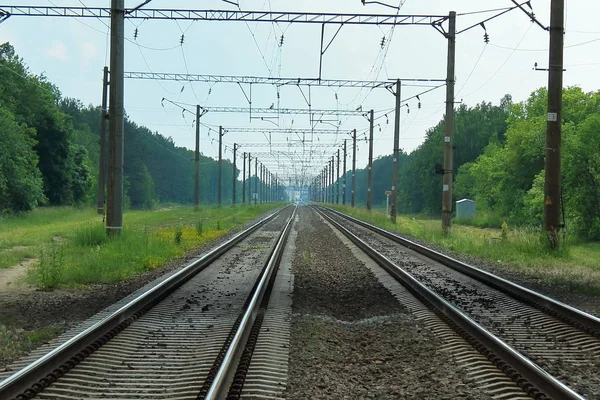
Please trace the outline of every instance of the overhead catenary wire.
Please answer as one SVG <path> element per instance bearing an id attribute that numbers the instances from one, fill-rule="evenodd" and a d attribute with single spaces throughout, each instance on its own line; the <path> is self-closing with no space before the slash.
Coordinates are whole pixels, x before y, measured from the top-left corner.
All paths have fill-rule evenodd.
<path id="1" fill-rule="evenodd" d="M 513 50 L 500 66 L 483 84 L 473 91 L 464 96 L 466 97 L 469 96 L 477 92 L 486 86 L 490 82 L 495 78 L 496 78 L 498 74 L 507 63 L 511 59 L 515 52 L 515 50 Z M 516 48 L 520 47 L 519 46 L 527 36 L 533 25 L 531 23 L 528 28 L 517 44 Z"/>

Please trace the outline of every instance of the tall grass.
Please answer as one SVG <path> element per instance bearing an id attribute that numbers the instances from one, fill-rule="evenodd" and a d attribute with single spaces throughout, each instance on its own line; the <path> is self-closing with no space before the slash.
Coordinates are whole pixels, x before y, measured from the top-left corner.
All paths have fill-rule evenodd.
<path id="1" fill-rule="evenodd" d="M 76 286 L 119 281 L 159 267 L 172 260 L 185 255 L 187 251 L 234 229 L 244 223 L 277 206 L 272 204 L 255 207 L 238 206 L 230 208 L 205 207 L 199 212 L 194 212 L 192 207 L 173 207 L 169 209 L 156 211 L 135 211 L 124 216 L 127 222 L 121 235 L 114 237 L 107 237 L 101 220 L 82 220 L 70 232 L 55 228 L 60 234 L 50 240 L 50 244 L 39 245 L 39 261 L 28 276 L 30 282 L 46 290 L 61 286 Z M 71 227 L 70 223 L 65 225 Z"/>
<path id="2" fill-rule="evenodd" d="M 513 269 L 519 270 L 524 274 L 555 283 L 559 283 L 579 292 L 600 294 L 600 243 L 582 243 L 575 238 L 568 236 L 559 251 L 550 251 L 545 243 L 546 235 L 539 229 L 528 227 L 512 227 L 505 225 L 503 229 L 482 228 L 454 224 L 449 235 L 443 234 L 440 220 L 424 220 L 401 216 L 397 218 L 397 224 L 393 224 L 384 213 L 334 205 L 333 208 L 386 229 L 409 235 L 445 250 L 461 253 L 503 264 Z"/>

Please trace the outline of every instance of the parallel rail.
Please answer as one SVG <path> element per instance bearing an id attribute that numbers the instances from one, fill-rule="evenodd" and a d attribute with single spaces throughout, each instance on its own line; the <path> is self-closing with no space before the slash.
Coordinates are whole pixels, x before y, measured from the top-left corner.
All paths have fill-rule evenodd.
<path id="1" fill-rule="evenodd" d="M 270 289 L 277 271 L 296 212 L 296 208 L 287 222 L 279 237 L 267 264 L 262 273 L 238 328 L 235 333 L 223 360 L 213 381 L 204 399 L 209 400 L 216 400 L 226 398 L 231 391 L 238 391 L 242 388 L 232 388 L 233 381 L 241 363 L 248 364 L 251 357 L 242 361 L 242 355 L 246 347 L 254 345 L 248 343 L 252 331 L 259 331 L 261 326 L 256 324 L 260 310 L 265 309 L 268 303 Z M 249 365 L 242 365 L 246 369 Z M 254 343 L 257 338 L 253 338 Z"/>
<path id="2" fill-rule="evenodd" d="M 216 260 L 260 228 L 280 214 L 281 209 L 256 223 L 207 253 L 199 259 L 189 264 L 174 274 L 150 289 L 142 293 L 118 309 L 32 363 L 0 382 L 0 399 L 26 399 L 31 398 L 64 375 L 130 325 L 137 319 Z"/>
<path id="3" fill-rule="evenodd" d="M 519 300 L 535 307 L 548 314 L 558 318 L 575 327 L 600 339 L 600 318 L 595 316 L 512 282 L 433 250 L 366 222 L 332 209 L 324 207 L 327 211 L 368 229 L 442 264 L 473 278 L 485 284 L 500 290 Z"/>
<path id="4" fill-rule="evenodd" d="M 410 274 L 382 254 L 375 250 L 368 244 L 327 214 L 322 207 L 316 208 L 318 213 L 394 277 L 400 281 L 417 297 L 432 307 L 435 312 L 449 322 L 455 331 L 473 345 L 481 353 L 493 362 L 530 395 L 536 399 L 573 399 L 580 400 L 584 398 L 497 337 L 452 304 L 420 282 Z M 326 209 L 327 211 L 348 219 L 360 225 L 364 224 L 369 225 L 361 221 L 330 209 Z M 377 227 L 377 233 L 381 230 Z"/>

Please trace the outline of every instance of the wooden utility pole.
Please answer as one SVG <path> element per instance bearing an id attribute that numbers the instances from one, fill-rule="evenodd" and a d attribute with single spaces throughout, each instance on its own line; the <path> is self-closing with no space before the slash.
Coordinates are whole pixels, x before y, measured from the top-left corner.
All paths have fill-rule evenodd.
<path id="1" fill-rule="evenodd" d="M 109 130 L 109 147 L 108 151 L 109 161 L 108 165 L 106 231 L 109 236 L 121 234 L 123 227 L 123 173 L 124 151 L 124 19 L 125 15 L 124 0 L 111 0 L 110 59 L 110 65 Z"/>
<path id="2" fill-rule="evenodd" d="M 557 249 L 559 245 L 559 240 L 561 204 L 561 139 L 562 107 L 563 71 L 564 34 L 564 0 L 551 0 L 549 69 L 548 84 L 547 133 L 546 141 L 545 162 L 544 211 L 545 227 L 548 237 L 548 243 L 551 249 Z"/>
<path id="3" fill-rule="evenodd" d="M 340 204 L 340 150 L 338 147 L 337 152 L 337 172 L 336 177 L 337 175 L 336 184 L 336 204 Z"/>
<path id="4" fill-rule="evenodd" d="M 396 99 L 395 114 L 395 119 L 394 134 L 392 168 L 391 180 L 390 213 L 390 219 L 395 225 L 397 216 L 397 209 L 396 205 L 397 199 L 397 189 L 399 174 L 399 145 L 400 123 L 401 93 L 401 81 L 398 79 L 396 83 L 396 89 L 394 94 Z"/>
<path id="5" fill-rule="evenodd" d="M 258 161 L 256 157 L 255 160 L 255 174 L 254 197 L 254 202 L 255 206 L 257 204 L 258 192 Z"/>
<path id="6" fill-rule="evenodd" d="M 356 129 L 354 129 L 353 132 L 353 149 L 352 170 L 352 175 L 351 206 L 355 208 L 355 199 L 356 179 L 356 158 L 357 146 L 356 142 L 357 140 L 357 136 Z"/>
<path id="7" fill-rule="evenodd" d="M 233 161 L 232 182 L 232 205 L 236 205 L 236 193 L 237 179 L 236 172 L 237 167 L 236 162 L 236 158 L 238 146 L 235 142 L 234 144 L 233 149 Z"/>
<path id="8" fill-rule="evenodd" d="M 449 28 L 447 36 L 448 42 L 446 95 L 445 129 L 444 144 L 444 162 L 443 166 L 444 170 L 443 181 L 442 210 L 442 228 L 445 233 L 448 233 L 451 226 L 451 219 L 453 207 L 452 197 L 453 191 L 453 146 L 454 124 L 454 101 L 455 79 L 455 65 L 456 23 L 456 12 L 451 11 L 449 15 Z"/>
<path id="9" fill-rule="evenodd" d="M 243 152 L 243 165 L 242 184 L 242 203 L 245 204 L 246 202 L 246 156 L 246 152 Z"/>
<path id="10" fill-rule="evenodd" d="M 107 106 L 108 98 L 109 76 L 109 71 L 106 65 L 103 70 L 103 77 L 102 98 L 101 109 L 100 132 L 100 150 L 99 171 L 97 195 L 97 210 L 98 214 L 104 214 L 107 167 L 107 146 L 106 133 L 108 114 Z"/>
<path id="11" fill-rule="evenodd" d="M 323 169 L 321 176 L 322 186 L 322 193 L 321 198 L 322 196 L 322 202 L 326 202 L 326 191 L 327 187 L 326 182 L 326 169 Z"/>
<path id="12" fill-rule="evenodd" d="M 248 204 L 252 204 L 252 199 L 251 192 L 252 194 L 251 183 L 251 154 L 249 151 L 248 156 L 248 200 Z"/>
<path id="13" fill-rule="evenodd" d="M 369 212 L 372 208 L 372 177 L 373 155 L 373 142 L 374 120 L 374 110 L 370 110 L 368 119 L 370 123 L 369 138 L 369 144 L 368 169 L 367 196 L 366 203 L 366 207 Z"/>
<path id="14" fill-rule="evenodd" d="M 222 126 L 219 126 L 219 133 L 218 156 L 218 179 L 217 186 L 218 206 L 220 207 L 222 203 L 222 146 L 223 130 Z"/>
<path id="15" fill-rule="evenodd" d="M 334 202 L 334 156 L 331 156 L 331 158 L 329 162 L 329 193 L 330 191 L 329 201 L 332 205 Z"/>
<path id="16" fill-rule="evenodd" d="M 346 185 L 347 187 L 346 177 L 347 165 L 346 167 L 347 159 L 347 139 L 344 139 L 343 156 L 343 189 L 342 204 L 345 205 L 346 203 Z"/>
<path id="17" fill-rule="evenodd" d="M 195 170 L 194 179 L 194 206 L 195 210 L 199 210 L 200 196 L 200 188 L 199 190 L 200 182 L 200 126 L 201 110 L 200 105 L 197 105 L 196 110 L 196 127 L 195 150 L 195 159 L 194 172 Z"/>
<path id="18" fill-rule="evenodd" d="M 260 191 L 259 199 L 259 203 L 263 203 L 264 201 L 264 166 L 261 162 L 260 167 L 260 183 L 259 181 L 260 186 L 259 193 Z"/>

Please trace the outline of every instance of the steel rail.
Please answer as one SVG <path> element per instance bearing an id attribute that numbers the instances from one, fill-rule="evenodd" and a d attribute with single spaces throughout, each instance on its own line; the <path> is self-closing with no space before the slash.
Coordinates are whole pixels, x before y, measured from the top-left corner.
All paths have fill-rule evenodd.
<path id="1" fill-rule="evenodd" d="M 216 375 L 211 384 L 207 394 L 204 398 L 206 400 L 216 400 L 226 398 L 228 392 L 231 386 L 232 381 L 252 328 L 258 314 L 272 277 L 278 268 L 291 228 L 294 219 L 296 214 L 297 206 L 296 206 L 286 225 L 279 236 L 277 243 L 260 278 L 258 283 L 238 328 L 232 340 Z"/>
<path id="2" fill-rule="evenodd" d="M 329 211 L 339 216 L 366 228 L 444 265 L 506 293 L 520 301 L 524 301 L 547 313 L 552 315 L 577 328 L 600 338 L 600 318 L 512 282 L 488 272 L 460 261 L 395 234 L 366 222 L 327 207 L 323 207 Z"/>
<path id="3" fill-rule="evenodd" d="M 141 311 L 159 301 L 171 293 L 251 234 L 281 213 L 283 209 L 273 213 L 241 232 L 207 253 L 199 259 L 190 263 L 178 272 L 138 296 L 104 318 L 67 341 L 32 363 L 0 382 L 0 399 L 7 399 L 14 398 L 26 392 L 36 392 L 47 386 L 55 379 L 51 378 L 52 373 L 66 364 L 78 364 L 83 357 L 78 356 L 83 350 L 91 353 L 98 348 L 89 349 L 93 343 L 112 331 Z"/>
<path id="4" fill-rule="evenodd" d="M 332 218 L 320 208 L 315 208 L 320 215 L 341 232 L 396 279 L 400 281 L 415 295 L 420 299 L 431 306 L 448 319 L 467 335 L 493 353 L 491 353 L 476 349 L 489 358 L 499 357 L 514 370 L 509 376 L 524 388 L 529 387 L 528 394 L 544 394 L 546 398 L 566 400 L 584 400 L 584 398 L 497 337 L 442 297 L 424 285 L 403 269 L 384 256 Z"/>

